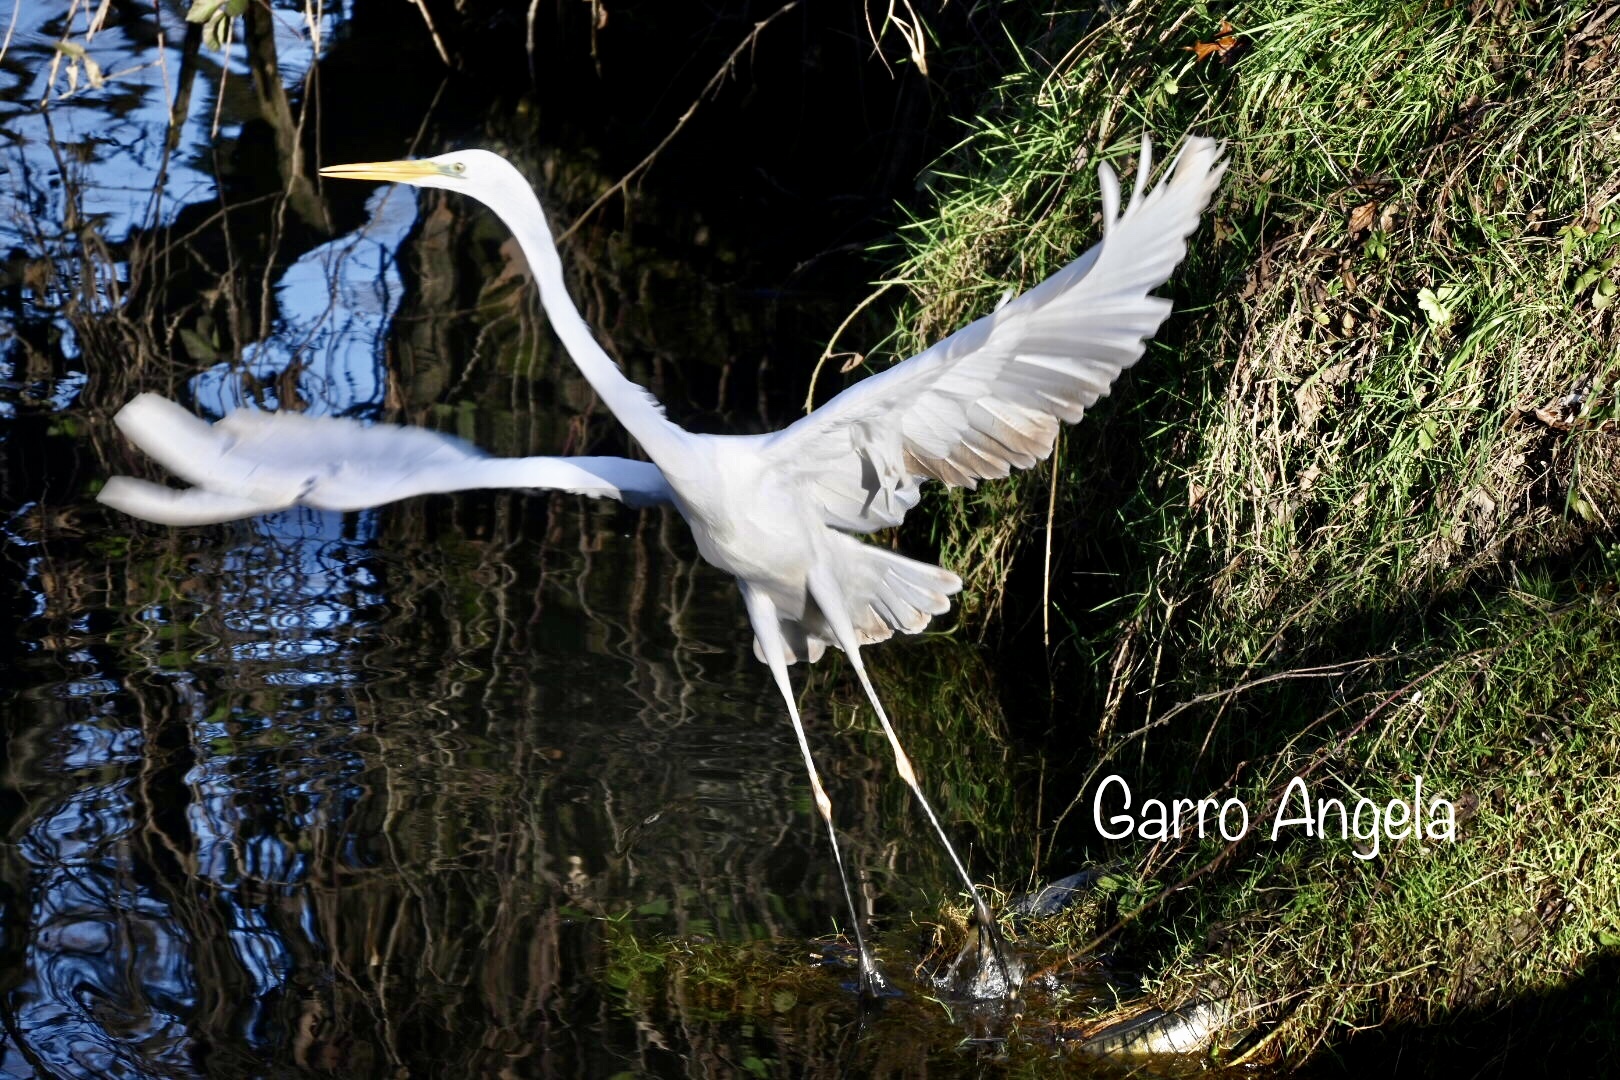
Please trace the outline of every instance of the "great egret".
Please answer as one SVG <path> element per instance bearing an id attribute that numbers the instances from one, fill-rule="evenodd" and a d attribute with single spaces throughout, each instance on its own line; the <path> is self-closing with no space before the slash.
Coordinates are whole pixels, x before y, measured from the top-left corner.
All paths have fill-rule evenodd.
<path id="1" fill-rule="evenodd" d="M 835 645 L 846 654 L 883 730 L 897 766 L 968 890 L 1004 993 L 1016 992 L 1022 970 L 1002 941 L 991 913 L 939 820 L 861 662 L 860 647 L 924 628 L 962 586 L 956 574 L 861 542 L 851 535 L 898 525 L 928 478 L 968 487 L 1046 458 L 1062 422 L 1075 422 L 1144 351 L 1144 344 L 1172 310 L 1170 302 L 1149 294 L 1174 271 L 1225 168 L 1219 144 L 1191 137 L 1163 180 L 1149 192 L 1152 147 L 1144 136 L 1132 198 L 1121 214 L 1119 181 L 1107 163 L 1100 165 L 1103 239 L 1053 276 L 916 356 L 862 381 L 783 430 L 760 436 L 698 436 L 675 425 L 647 390 L 631 382 L 600 346 L 567 294 L 559 257 L 538 197 L 519 171 L 495 153 L 470 149 L 427 159 L 343 165 L 322 169 L 324 176 L 396 182 L 461 192 L 489 206 L 514 233 L 530 265 L 552 327 L 593 389 L 651 458 L 653 466 L 616 459 L 488 459 L 455 440 L 420 431 L 336 421 L 234 413 L 211 428 L 160 397 L 142 396 L 120 413 L 120 424 L 138 443 L 199 488 L 181 494 L 121 477 L 108 484 L 101 498 L 139 517 L 189 523 L 243 516 L 296 502 L 348 510 L 422 492 L 493 486 L 558 487 L 596 495 L 670 502 L 687 520 L 703 558 L 736 577 L 754 633 L 754 652 L 768 666 L 785 702 L 849 904 L 863 994 L 880 993 L 885 981 L 866 943 L 838 843 L 830 799 L 821 783 L 786 669 Z M 296 447 L 280 437 L 301 423 Z"/>

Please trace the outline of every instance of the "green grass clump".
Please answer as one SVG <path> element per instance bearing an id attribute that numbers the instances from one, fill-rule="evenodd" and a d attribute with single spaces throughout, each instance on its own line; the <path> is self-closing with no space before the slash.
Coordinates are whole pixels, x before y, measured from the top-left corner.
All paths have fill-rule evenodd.
<path id="1" fill-rule="evenodd" d="M 1345 843 L 1248 841 L 1230 848 L 1099 845 L 1083 827 L 1056 836 L 1059 858 L 1135 857 L 1149 906 L 1128 921 L 1133 946 L 1151 956 L 1166 1001 L 1225 987 L 1242 995 L 1275 1048 L 1293 1057 L 1368 1025 L 1451 1023 L 1509 1001 L 1565 992 L 1620 945 L 1615 715 L 1620 715 L 1611 579 L 1620 476 L 1620 304 L 1620 26 L 1603 3 L 1260 2 L 1230 9 L 1144 2 L 1009 29 L 1008 76 L 931 181 L 935 206 L 905 229 L 896 280 L 914 296 L 890 345 L 906 356 L 1059 268 L 1096 240 L 1096 159 L 1111 159 L 1125 176 L 1144 128 L 1164 151 L 1188 129 L 1229 140 L 1228 180 L 1170 287 L 1178 311 L 1097 413 L 1063 435 L 1058 467 L 934 499 L 929 519 L 947 564 L 968 579 L 964 600 L 1018 634 L 1032 606 L 1050 602 L 1056 680 L 1085 737 L 1141 790 L 1242 797 L 1258 812 L 1304 769 L 1339 797 L 1394 798 L 1417 774 L 1469 810 L 1456 844 L 1401 843 L 1364 862 Z M 1195 60 L 1185 46 L 1211 38 L 1225 16 L 1240 34 L 1232 62 Z M 1050 515 L 1051 569 L 1040 540 Z M 1163 888 L 1197 873 L 1195 889 Z"/>
<path id="2" fill-rule="evenodd" d="M 1561 1054 L 1593 1034 L 1585 1028 L 1618 1020 L 1616 1001 L 1594 1012 L 1572 1008 L 1569 1001 L 1620 946 L 1620 733 L 1620 606 L 1611 584 L 1620 560 L 1593 560 L 1566 579 L 1528 575 L 1514 590 L 1454 604 L 1430 635 L 1340 681 L 1334 695 L 1302 692 L 1282 681 L 1248 694 L 1223 722 L 1249 726 L 1257 763 L 1232 790 L 1255 811 L 1255 829 L 1239 845 L 1189 844 L 1162 863 L 1179 877 L 1214 871 L 1184 902 L 1167 896 L 1155 925 L 1180 941 L 1159 966 L 1158 994 L 1171 1001 L 1221 992 L 1279 1026 L 1281 1045 L 1294 1053 L 1338 1043 L 1358 1028 L 1398 1024 L 1461 1038 L 1514 1002 L 1527 1033 L 1537 1021 L 1559 1029 Z M 1456 807 L 1456 840 L 1383 840 L 1374 858 L 1367 842 L 1342 838 L 1334 817 L 1328 837 L 1308 836 L 1296 825 L 1272 837 L 1274 810 L 1292 776 L 1304 776 L 1312 799 L 1410 801 L 1418 774 L 1427 799 L 1438 794 Z M 1258 744 L 1284 736 L 1282 725 L 1263 726 L 1267 715 L 1291 717 L 1293 731 L 1268 751 Z"/>
<path id="3" fill-rule="evenodd" d="M 1071 433 L 1056 509 L 1071 568 L 1103 569 L 1129 588 L 1092 590 L 1113 601 L 1133 592 L 1139 617 L 1198 598 L 1212 618 L 1250 620 L 1302 630 L 1348 605 L 1383 604 L 1421 587 L 1454 586 L 1506 557 L 1572 549 L 1606 524 L 1615 480 L 1615 370 L 1612 257 L 1620 254 L 1616 82 L 1606 43 L 1582 38 L 1592 5 L 1523 5 L 1501 13 L 1446 4 L 1257 4 L 1235 13 L 1246 51 L 1229 68 L 1181 50 L 1218 23 L 1217 16 L 1140 3 L 1071 42 L 1055 71 L 1029 56 L 936 180 L 938 210 L 911 225 L 897 279 L 933 302 L 906 318 L 894 351 L 908 354 L 992 305 L 1003 289 L 1032 286 L 1096 239 L 1093 158 L 1129 159 L 1144 128 L 1166 145 L 1188 129 L 1229 139 L 1233 164 L 1224 190 L 1172 288 L 1180 309 L 1122 388 L 1130 416 L 1109 408 Z M 966 602 L 1000 602 L 1032 526 L 1045 517 L 1047 475 L 953 496 L 937 520 L 945 556 L 971 578 Z M 1533 415 L 1579 393 L 1579 430 L 1561 431 Z"/>

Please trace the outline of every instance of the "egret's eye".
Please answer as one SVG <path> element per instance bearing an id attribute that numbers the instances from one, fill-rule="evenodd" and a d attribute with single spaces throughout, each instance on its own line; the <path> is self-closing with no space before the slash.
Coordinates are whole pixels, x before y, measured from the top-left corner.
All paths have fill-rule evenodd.
<path id="1" fill-rule="evenodd" d="M 458 175 L 463 175 L 466 171 L 466 165 L 462 162 L 457 162 L 451 163 L 450 168 L 452 172 Z"/>

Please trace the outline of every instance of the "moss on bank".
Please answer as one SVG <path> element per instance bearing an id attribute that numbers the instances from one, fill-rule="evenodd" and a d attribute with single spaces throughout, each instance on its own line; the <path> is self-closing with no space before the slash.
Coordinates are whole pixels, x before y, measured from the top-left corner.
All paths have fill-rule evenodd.
<path id="1" fill-rule="evenodd" d="M 915 297 L 890 345 L 903 356 L 1053 271 L 1094 240 L 1096 157 L 1128 163 L 1144 127 L 1166 144 L 1188 129 L 1229 139 L 1233 168 L 1171 291 L 1179 310 L 1107 404 L 1063 437 L 1060 467 L 936 499 L 930 521 L 948 564 L 966 576 L 972 623 L 1025 633 L 1048 590 L 1057 683 L 1104 763 L 1073 793 L 1078 809 L 1056 836 L 1058 858 L 1133 859 L 1144 907 L 1109 936 L 1149 959 L 1163 1004 L 1226 988 L 1253 1010 L 1269 1054 L 1295 1060 L 1369 1026 L 1400 1024 L 1431 1033 L 1536 997 L 1553 1002 L 1620 947 L 1620 746 L 1614 545 L 1620 477 L 1620 339 L 1613 300 L 1620 277 L 1620 17 L 1607 4 L 1311 2 L 1224 9 L 1145 2 L 1014 29 L 1015 69 L 932 182 L 937 205 L 910 225 L 895 278 Z M 1415 774 L 1459 808 L 1456 843 L 1387 842 L 1375 859 L 1356 859 L 1352 841 L 1269 840 L 1270 812 L 1292 776 L 1307 776 L 1313 798 L 1409 798 Z M 1140 793 L 1243 799 L 1257 824 L 1245 842 L 1102 844 L 1088 827 L 1095 780 L 1114 769 Z M 1198 61 L 1183 47 L 1211 37 L 1225 14 L 1241 34 L 1234 62 Z M 1049 577 L 1040 536 L 1050 513 L 1055 537 Z"/>

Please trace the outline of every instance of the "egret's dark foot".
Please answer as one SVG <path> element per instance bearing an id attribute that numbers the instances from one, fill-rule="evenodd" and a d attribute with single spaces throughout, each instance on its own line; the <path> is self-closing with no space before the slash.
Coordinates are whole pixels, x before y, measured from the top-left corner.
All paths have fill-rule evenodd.
<path id="1" fill-rule="evenodd" d="M 1022 960 L 1004 938 L 996 922 L 982 923 L 978 929 L 979 947 L 981 952 L 988 949 L 994 969 L 1002 987 L 998 996 L 1009 999 L 1016 997 L 1021 989 L 1026 973 Z"/>
<path id="2" fill-rule="evenodd" d="M 847 973 L 853 958 L 856 971 L 856 979 L 852 981 L 844 980 L 840 983 L 845 989 L 855 991 L 863 1004 L 873 1004 L 883 999 L 903 996 L 902 991 L 894 987 L 885 976 L 879 964 L 867 947 L 863 938 L 858 938 L 854 945 L 840 943 L 827 946 L 823 951 L 824 963 L 839 969 L 841 973 Z"/>
<path id="3" fill-rule="evenodd" d="M 860 970 L 858 982 L 858 991 L 861 1001 L 865 1004 L 872 1004 L 888 997 L 898 996 L 898 992 L 892 988 L 874 959 L 863 948 L 859 963 Z"/>
<path id="4" fill-rule="evenodd" d="M 981 906 L 974 930 L 940 981 L 947 989 L 973 1000 L 1012 999 L 1018 995 L 1025 973 L 1022 961 L 1004 938 L 997 924 Z"/>

